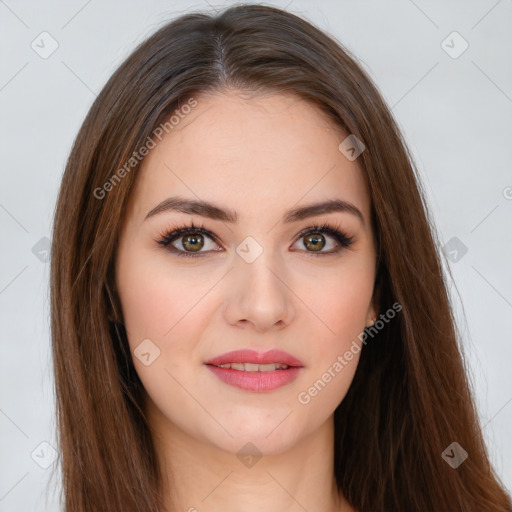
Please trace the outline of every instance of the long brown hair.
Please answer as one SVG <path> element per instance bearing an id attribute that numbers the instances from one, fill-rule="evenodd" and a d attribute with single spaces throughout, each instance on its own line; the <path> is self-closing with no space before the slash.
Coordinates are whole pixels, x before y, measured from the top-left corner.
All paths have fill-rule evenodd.
<path id="1" fill-rule="evenodd" d="M 110 78 L 91 108 L 75 140 L 62 181 L 55 214 L 51 269 L 51 322 L 62 484 L 66 512 L 119 511 L 162 511 L 161 478 L 143 405 L 144 389 L 133 366 L 114 283 L 114 261 L 117 238 L 125 206 L 140 163 L 139 152 L 157 128 L 192 98 L 200 102 L 201 94 L 226 90 L 292 93 L 315 104 L 347 134 L 354 134 L 367 147 L 358 159 L 369 187 L 380 262 L 375 286 L 381 313 L 398 301 L 403 309 L 364 347 L 351 388 L 335 412 L 335 474 L 338 487 L 354 508 L 362 512 L 463 511 L 511 512 L 511 501 L 489 463 L 467 378 L 438 253 L 435 235 L 413 160 L 393 118 L 372 81 L 340 43 L 297 16 L 273 7 L 246 5 L 232 7 L 215 16 L 199 13 L 187 14 L 165 25 L 137 48 Z M 468 453 L 468 458 L 454 470 L 441 455 L 455 441 Z"/>

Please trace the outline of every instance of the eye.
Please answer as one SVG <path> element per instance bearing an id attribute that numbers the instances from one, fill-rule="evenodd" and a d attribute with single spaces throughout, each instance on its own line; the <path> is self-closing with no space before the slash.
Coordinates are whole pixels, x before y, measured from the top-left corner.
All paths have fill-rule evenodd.
<path id="1" fill-rule="evenodd" d="M 189 226 L 174 228 L 167 232 L 162 234 L 157 242 L 158 243 L 177 255 L 185 257 L 197 257 L 206 252 L 219 250 L 214 247 L 218 244 L 213 243 L 213 247 L 208 247 L 208 240 L 210 243 L 216 240 L 216 236 L 202 226 L 198 227 L 192 222 Z M 206 251 L 202 250 L 206 245 Z"/>
<path id="2" fill-rule="evenodd" d="M 172 229 L 161 234 L 159 239 L 154 241 L 165 247 L 170 251 L 180 257 L 198 257 L 213 251 L 220 251 L 217 236 L 202 226 L 195 226 L 193 222 L 189 226 L 170 228 Z M 320 255 L 329 255 L 337 253 L 344 249 L 349 248 L 353 243 L 353 237 L 349 237 L 340 230 L 340 226 L 330 226 L 327 222 L 322 225 L 315 225 L 304 230 L 298 235 L 296 244 L 302 242 L 305 252 L 315 256 Z M 329 250 L 325 251 L 323 249 L 327 246 Z"/>
<path id="3" fill-rule="evenodd" d="M 350 237 L 340 230 L 340 226 L 332 227 L 327 222 L 322 225 L 316 225 L 302 231 L 298 236 L 298 242 L 301 242 L 303 247 L 307 248 L 306 252 L 312 255 L 328 255 L 337 253 L 344 249 L 350 248 L 354 241 L 353 237 Z M 334 239 L 334 242 L 328 243 L 329 238 Z M 323 251 L 324 248 L 330 245 L 329 250 Z M 326 235 L 328 235 L 326 240 Z"/>

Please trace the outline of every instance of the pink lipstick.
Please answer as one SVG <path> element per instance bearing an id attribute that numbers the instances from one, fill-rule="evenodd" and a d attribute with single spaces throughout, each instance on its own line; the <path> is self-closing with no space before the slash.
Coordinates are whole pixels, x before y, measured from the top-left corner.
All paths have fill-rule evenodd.
<path id="1" fill-rule="evenodd" d="M 293 382 L 297 377 L 303 367 L 303 363 L 292 355 L 280 350 L 272 350 L 263 353 L 252 350 L 237 350 L 220 355 L 205 362 L 207 368 L 222 381 L 227 384 L 243 390 L 257 392 L 265 392 L 274 390 Z"/>

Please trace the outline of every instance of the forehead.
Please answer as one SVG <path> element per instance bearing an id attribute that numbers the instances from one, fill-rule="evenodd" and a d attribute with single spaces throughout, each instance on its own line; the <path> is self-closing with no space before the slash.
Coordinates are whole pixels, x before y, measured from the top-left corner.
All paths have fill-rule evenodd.
<path id="1" fill-rule="evenodd" d="M 235 92 L 226 92 L 207 96 L 196 96 L 197 105 L 185 115 L 181 115 L 178 122 L 146 156 L 140 167 L 131 196 L 129 213 L 143 218 L 151 208 L 170 195 L 206 200 L 227 206 L 239 213 L 241 221 L 244 217 L 262 220 L 266 216 L 273 218 L 294 205 L 338 198 L 353 202 L 368 218 L 370 209 L 369 197 L 362 170 L 355 161 L 349 161 L 337 148 L 346 135 L 340 127 L 316 106 L 291 94 L 271 94 L 248 97 Z"/>

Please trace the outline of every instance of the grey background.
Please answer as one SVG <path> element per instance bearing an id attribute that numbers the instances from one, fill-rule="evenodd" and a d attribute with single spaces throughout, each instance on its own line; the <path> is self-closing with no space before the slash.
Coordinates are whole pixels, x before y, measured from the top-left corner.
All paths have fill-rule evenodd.
<path id="1" fill-rule="evenodd" d="M 511 374 L 512 244 L 512 180 L 511 165 L 512 60 L 511 1 L 316 1 L 268 2 L 304 16 L 332 34 L 356 54 L 379 87 L 404 132 L 418 164 L 442 244 L 449 243 L 446 253 L 453 277 L 450 282 L 484 433 L 496 471 L 512 490 L 512 378 Z M 0 1 L 0 153 L 1 157 L 0 220 L 2 243 L 0 273 L 1 348 L 0 429 L 0 511 L 59 511 L 58 502 L 51 489 L 59 483 L 48 478 L 58 462 L 51 464 L 52 450 L 41 442 L 56 446 L 51 363 L 49 348 L 48 262 L 44 262 L 45 237 L 50 238 L 53 208 L 66 159 L 79 126 L 93 100 L 113 71 L 136 45 L 170 19 L 190 10 L 209 8 L 206 3 L 158 1 Z M 38 36 L 45 30 L 58 42 L 58 49 L 44 60 L 30 45 L 39 45 L 39 51 L 51 49 L 49 36 Z M 462 48 L 461 41 L 447 35 L 457 30 L 470 47 L 455 59 L 445 51 L 457 52 Z M 233 2 L 214 4 L 218 9 Z M 44 497 L 48 485 L 49 500 Z"/>

